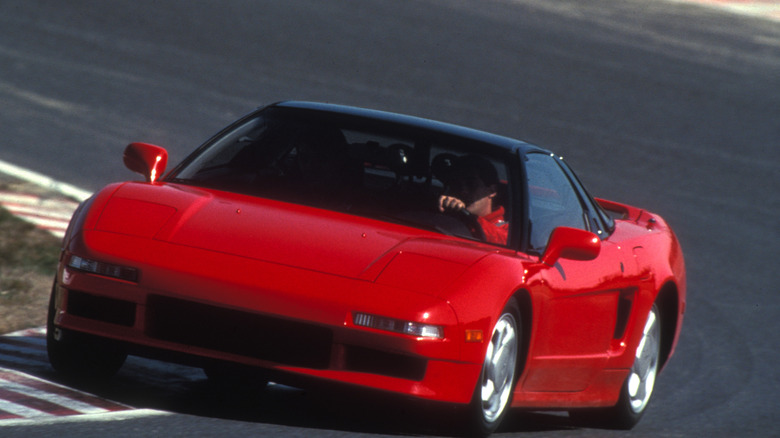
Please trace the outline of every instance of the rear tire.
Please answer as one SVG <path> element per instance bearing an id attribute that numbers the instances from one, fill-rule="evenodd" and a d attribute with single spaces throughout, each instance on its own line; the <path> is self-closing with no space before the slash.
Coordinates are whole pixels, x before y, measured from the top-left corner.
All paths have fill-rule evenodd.
<path id="1" fill-rule="evenodd" d="M 51 294 L 47 318 L 47 352 L 50 363 L 54 369 L 67 377 L 82 380 L 100 380 L 107 379 L 115 375 L 124 363 L 127 356 L 126 351 L 113 341 L 61 328 L 55 325 L 54 320 L 56 313 L 56 283 Z"/>
<path id="2" fill-rule="evenodd" d="M 497 429 L 510 407 L 513 389 L 517 379 L 518 360 L 522 336 L 522 327 L 519 310 L 513 298 L 505 307 L 492 330 L 488 343 L 479 382 L 476 387 L 470 407 L 470 431 L 472 435 L 481 436 L 488 436 Z"/>
<path id="3" fill-rule="evenodd" d="M 660 361 L 661 331 L 661 316 L 656 303 L 651 309 L 643 329 L 643 335 L 635 355 L 635 360 L 621 389 L 618 403 L 613 407 L 604 409 L 571 411 L 570 415 L 575 421 L 606 428 L 627 430 L 632 428 L 638 423 L 645 411 L 653 391 Z"/>

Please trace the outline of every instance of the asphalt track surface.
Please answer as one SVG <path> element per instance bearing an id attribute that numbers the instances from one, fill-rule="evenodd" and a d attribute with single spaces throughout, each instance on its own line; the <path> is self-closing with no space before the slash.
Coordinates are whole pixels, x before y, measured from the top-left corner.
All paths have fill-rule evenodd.
<path id="1" fill-rule="evenodd" d="M 661 376 L 644 420 L 630 433 L 580 428 L 563 416 L 543 414 L 517 415 L 498 435 L 560 437 L 611 436 L 665 437 L 692 436 L 777 436 L 780 293 L 776 272 L 780 227 L 780 28 L 776 22 L 678 2 L 638 0 L 414 1 L 302 1 L 268 2 L 80 1 L 0 1 L 0 158 L 91 191 L 112 182 L 135 177 L 121 164 L 121 151 L 129 141 L 146 141 L 168 147 L 174 163 L 231 120 L 261 104 L 284 99 L 318 100 L 396 111 L 458 123 L 519 138 L 551 148 L 565 156 L 594 195 L 644 207 L 665 216 L 680 236 L 688 266 L 688 309 L 677 353 Z M 142 380 L 130 367 L 104 396 L 140 408 L 161 409 L 172 414 L 130 417 L 117 421 L 59 421 L 0 426 L 1 436 L 197 436 L 271 434 L 278 436 L 367 436 L 434 433 L 410 420 L 407 411 L 355 402 L 352 395 L 273 390 L 254 401 L 204 388 L 202 379 L 173 367 L 168 379 Z"/>

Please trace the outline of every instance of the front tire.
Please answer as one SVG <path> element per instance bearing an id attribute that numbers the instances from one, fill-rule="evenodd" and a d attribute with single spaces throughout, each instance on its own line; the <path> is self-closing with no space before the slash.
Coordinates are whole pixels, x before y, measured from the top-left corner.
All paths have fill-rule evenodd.
<path id="1" fill-rule="evenodd" d="M 239 388 L 254 391 L 254 390 L 261 391 L 266 387 L 269 381 L 263 374 L 261 370 L 251 367 L 231 363 L 215 362 L 204 367 L 203 370 L 209 381 L 218 386 L 232 388 Z"/>
<path id="2" fill-rule="evenodd" d="M 516 378 L 522 328 L 519 311 L 513 299 L 503 310 L 495 325 L 489 338 L 480 378 L 475 390 L 471 405 L 471 431 L 474 435 L 487 436 L 497 429 L 509 409 Z"/>
<path id="3" fill-rule="evenodd" d="M 102 380 L 107 379 L 116 374 L 126 360 L 127 352 L 115 342 L 105 339 L 64 329 L 55 325 L 54 321 L 56 313 L 56 283 L 51 294 L 47 318 L 47 352 L 50 363 L 54 369 L 69 378 L 81 380 Z"/>

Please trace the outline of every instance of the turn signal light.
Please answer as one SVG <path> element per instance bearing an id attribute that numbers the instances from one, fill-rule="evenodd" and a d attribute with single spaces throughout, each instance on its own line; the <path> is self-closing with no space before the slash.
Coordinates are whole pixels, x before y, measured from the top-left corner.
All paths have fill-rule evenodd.
<path id="1" fill-rule="evenodd" d="M 465 333 L 465 342 L 480 343 L 483 341 L 483 331 L 481 330 L 466 330 Z"/>

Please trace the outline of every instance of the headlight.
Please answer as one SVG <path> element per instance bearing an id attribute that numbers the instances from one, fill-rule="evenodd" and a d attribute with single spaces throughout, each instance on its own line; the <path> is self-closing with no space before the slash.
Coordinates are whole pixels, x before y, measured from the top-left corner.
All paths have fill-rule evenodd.
<path id="1" fill-rule="evenodd" d="M 138 270 L 134 268 L 100 262 L 83 258 L 75 255 L 71 255 L 68 261 L 67 266 L 74 269 L 95 274 L 119 279 L 134 282 L 136 282 L 138 277 Z"/>
<path id="2" fill-rule="evenodd" d="M 442 326 L 402 320 L 386 317 L 358 312 L 353 312 L 353 321 L 355 325 L 365 327 L 409 335 L 417 337 L 442 339 L 444 336 L 444 331 Z"/>

